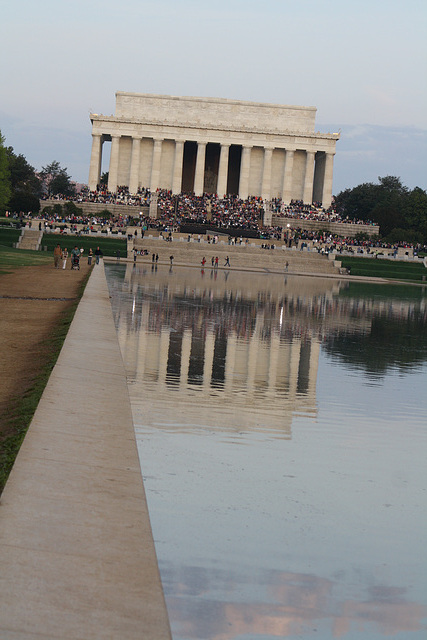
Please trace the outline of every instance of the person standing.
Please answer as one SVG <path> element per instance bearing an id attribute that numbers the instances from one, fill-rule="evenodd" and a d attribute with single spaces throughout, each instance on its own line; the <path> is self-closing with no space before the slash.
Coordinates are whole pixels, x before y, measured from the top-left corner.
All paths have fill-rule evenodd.
<path id="1" fill-rule="evenodd" d="M 229 256 L 227 254 L 224 266 L 230 266 Z"/>
<path id="2" fill-rule="evenodd" d="M 65 248 L 62 254 L 63 265 L 62 267 L 65 271 L 67 262 L 68 254 L 67 248 Z"/>
<path id="3" fill-rule="evenodd" d="M 91 265 L 92 263 L 93 253 L 91 248 L 90 247 L 88 254 L 88 265 Z"/>
<path id="4" fill-rule="evenodd" d="M 206 263 L 206 259 L 207 258 L 203 257 L 201 263 L 202 268 L 204 268 L 204 267 Z"/>
<path id="5" fill-rule="evenodd" d="M 217 255 L 215 258 L 215 268 L 218 268 L 218 265 L 219 259 Z"/>
<path id="6" fill-rule="evenodd" d="M 95 249 L 95 254 L 96 264 L 99 264 L 100 257 L 102 256 L 102 252 L 98 246 L 96 250 Z"/>
<path id="7" fill-rule="evenodd" d="M 54 249 L 54 266 L 57 270 L 59 268 L 59 264 L 60 260 L 62 257 L 62 252 L 61 248 L 59 244 L 58 243 Z"/>

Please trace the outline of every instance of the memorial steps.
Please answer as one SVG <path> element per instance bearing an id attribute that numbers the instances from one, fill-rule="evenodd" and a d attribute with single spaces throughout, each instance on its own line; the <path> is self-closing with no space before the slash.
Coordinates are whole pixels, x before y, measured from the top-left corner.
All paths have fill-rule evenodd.
<path id="1" fill-rule="evenodd" d="M 218 267 L 223 269 L 227 254 L 230 260 L 231 269 L 256 270 L 284 273 L 286 262 L 288 262 L 288 273 L 312 275 L 327 275 L 334 276 L 339 274 L 339 267 L 334 264 L 334 260 L 330 260 L 327 255 L 322 255 L 315 251 L 301 250 L 294 248 L 290 249 L 275 245 L 275 249 L 263 249 L 260 244 L 253 247 L 254 243 L 231 245 L 224 241 L 215 244 L 209 243 L 205 240 L 188 242 L 187 238 L 173 238 L 172 243 L 158 237 L 153 237 L 148 233 L 143 239 L 139 238 L 128 242 L 128 259 L 132 257 L 134 246 L 138 251 L 146 250 L 149 255 L 142 256 L 138 255 L 137 260 L 151 263 L 153 253 L 159 255 L 159 263 L 170 263 L 170 255 L 174 256 L 173 265 L 201 266 L 203 256 L 206 260 L 205 269 L 211 268 L 211 258 L 218 256 Z M 268 245 L 272 245 L 273 241 L 264 241 Z"/>

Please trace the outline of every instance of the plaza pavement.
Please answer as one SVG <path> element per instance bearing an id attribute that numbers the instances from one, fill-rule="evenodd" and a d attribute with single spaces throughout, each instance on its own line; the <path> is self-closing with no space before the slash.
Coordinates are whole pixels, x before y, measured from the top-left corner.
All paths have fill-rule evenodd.
<path id="1" fill-rule="evenodd" d="M 59 357 L 42 397 L 1 498 L 0 513 L 0 639 L 5 640 L 67 640 L 130 639 L 159 640 L 172 638 L 158 568 L 139 462 L 124 368 L 114 325 L 103 265 L 94 268 Z"/>

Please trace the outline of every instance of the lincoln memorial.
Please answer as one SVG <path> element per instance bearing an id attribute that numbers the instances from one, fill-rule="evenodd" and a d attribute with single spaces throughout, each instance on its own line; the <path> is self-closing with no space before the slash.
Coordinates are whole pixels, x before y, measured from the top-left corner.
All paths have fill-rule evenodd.
<path id="1" fill-rule="evenodd" d="M 160 188 L 170 190 L 174 193 L 192 192 L 196 195 L 216 192 L 220 198 L 227 194 L 237 194 L 242 200 L 252 196 L 261 196 L 265 201 L 280 197 L 286 205 L 292 200 L 301 200 L 305 203 L 320 202 L 324 208 L 330 207 L 332 195 L 333 161 L 339 133 L 315 133 L 316 107 L 279 105 L 214 98 L 184 97 L 116 92 L 116 114 L 109 116 L 91 114 L 92 130 L 92 147 L 89 177 L 89 188 L 95 191 L 100 182 L 103 143 L 111 142 L 108 188 L 109 192 L 115 192 L 118 186 L 126 186 L 132 194 L 144 186 L 153 192 Z"/>

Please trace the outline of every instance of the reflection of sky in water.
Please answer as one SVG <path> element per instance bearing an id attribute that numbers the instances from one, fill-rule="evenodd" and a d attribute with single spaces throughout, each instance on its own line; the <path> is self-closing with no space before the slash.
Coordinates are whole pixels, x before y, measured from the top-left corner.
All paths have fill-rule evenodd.
<path id="1" fill-rule="evenodd" d="M 194 639 L 345 638 L 424 638 L 426 610 L 426 482 L 425 459 L 426 371 L 425 356 L 408 356 L 410 362 L 402 363 L 402 351 L 376 366 L 356 354 L 354 367 L 343 334 L 360 345 L 360 336 L 369 340 L 373 314 L 385 311 L 367 303 L 339 303 L 337 284 L 294 278 L 291 286 L 280 279 L 245 279 L 232 273 L 224 286 L 206 293 L 198 271 L 136 274 L 129 272 L 111 288 L 114 314 L 126 366 L 144 480 L 174 640 Z M 386 330 L 392 330 L 394 316 L 403 322 L 424 308 L 422 302 L 387 304 Z M 381 338 L 371 347 L 384 354 Z M 236 286 L 240 296 L 232 312 Z M 423 355 L 423 340 L 416 334 L 420 348 Z M 185 281 L 187 300 L 181 295 Z"/>

